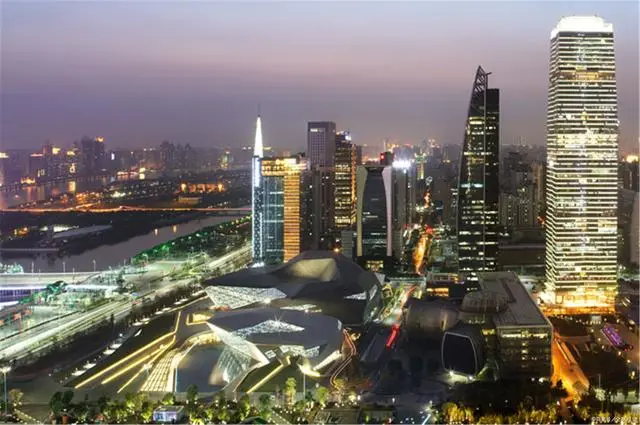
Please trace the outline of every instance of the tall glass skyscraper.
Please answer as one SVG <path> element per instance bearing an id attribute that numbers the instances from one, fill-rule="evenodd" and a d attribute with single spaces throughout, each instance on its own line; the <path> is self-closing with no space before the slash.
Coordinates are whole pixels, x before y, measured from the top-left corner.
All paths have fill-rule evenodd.
<path id="1" fill-rule="evenodd" d="M 252 256 L 254 263 L 263 261 L 262 219 L 263 212 L 262 205 L 262 179 L 261 166 L 260 162 L 263 156 L 263 145 L 261 125 L 261 118 L 259 114 L 256 123 L 256 128 L 254 146 L 254 151 L 252 159 Z"/>
<path id="2" fill-rule="evenodd" d="M 357 175 L 357 228 L 356 255 L 360 263 L 367 269 L 374 270 L 382 269 L 392 256 L 393 243 L 392 234 L 393 228 L 392 167 L 380 165 L 358 166 Z"/>
<path id="3" fill-rule="evenodd" d="M 618 123 L 613 27 L 600 17 L 563 17 L 551 33 L 547 123 L 546 253 L 546 290 L 553 302 L 568 307 L 592 307 L 612 304 L 616 292 L 617 242 L 617 193 Z"/>
<path id="4" fill-rule="evenodd" d="M 459 272 L 470 280 L 477 280 L 476 272 L 495 271 L 497 267 L 498 253 L 499 193 L 499 90 L 488 88 L 488 73 L 478 66 L 472 90 L 462 152 L 458 186 L 457 217 Z"/>
<path id="5" fill-rule="evenodd" d="M 301 211 L 302 175 L 307 169 L 307 163 L 301 157 L 276 157 L 261 159 L 262 176 L 263 212 L 262 219 L 263 261 L 267 264 L 277 264 L 288 261 L 300 253 L 301 241 Z"/>
<path id="6" fill-rule="evenodd" d="M 339 231 L 350 229 L 355 222 L 356 200 L 357 147 L 351 143 L 351 136 L 349 132 L 338 132 L 336 135 L 334 189 L 334 230 Z"/>

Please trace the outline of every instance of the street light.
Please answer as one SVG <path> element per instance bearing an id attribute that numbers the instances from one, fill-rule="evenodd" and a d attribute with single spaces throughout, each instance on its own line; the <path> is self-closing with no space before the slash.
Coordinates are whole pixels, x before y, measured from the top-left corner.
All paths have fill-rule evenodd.
<path id="1" fill-rule="evenodd" d="M 11 367 L 9 366 L 4 366 L 0 368 L 0 372 L 3 373 L 4 377 L 4 391 L 5 411 L 5 416 L 7 413 L 8 406 L 7 385 L 7 374 L 11 371 Z"/>

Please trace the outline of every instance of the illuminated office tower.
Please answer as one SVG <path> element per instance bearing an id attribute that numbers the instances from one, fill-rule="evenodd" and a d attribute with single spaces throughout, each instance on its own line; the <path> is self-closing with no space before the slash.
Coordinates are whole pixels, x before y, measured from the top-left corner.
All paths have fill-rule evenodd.
<path id="1" fill-rule="evenodd" d="M 459 273 L 470 280 L 477 280 L 476 273 L 496 270 L 498 253 L 499 195 L 499 90 L 488 86 L 488 73 L 478 66 L 473 86 L 466 125 L 458 185 L 457 204 L 457 226 Z"/>
<path id="2" fill-rule="evenodd" d="M 266 264 L 276 264 L 288 261 L 300 253 L 301 239 L 301 189 L 302 176 L 307 167 L 307 163 L 299 157 L 277 157 L 261 159 L 263 206 L 262 236 L 264 252 L 263 259 Z"/>
<path id="3" fill-rule="evenodd" d="M 252 158 L 252 257 L 255 264 L 263 261 L 262 217 L 263 213 L 262 204 L 262 183 L 261 166 L 260 162 L 263 156 L 263 145 L 261 125 L 261 118 L 258 114 L 256 128 L 253 157 Z"/>
<path id="4" fill-rule="evenodd" d="M 392 167 L 380 165 L 358 166 L 357 175 L 357 220 L 356 243 L 356 256 L 358 261 L 363 267 L 374 271 L 382 269 L 389 264 L 392 258 L 393 244 L 392 234 L 393 230 L 393 192 Z"/>
<path id="5" fill-rule="evenodd" d="M 551 33 L 547 121 L 546 252 L 546 288 L 552 302 L 568 307 L 591 307 L 611 305 L 615 297 L 617 257 L 617 195 L 618 123 L 613 27 L 598 17 L 563 17 Z"/>
<path id="6" fill-rule="evenodd" d="M 319 122 L 308 122 L 307 129 L 307 156 L 309 160 L 311 185 L 310 198 L 311 206 L 310 210 L 311 216 L 311 249 L 327 249 L 331 244 L 331 235 L 334 225 L 334 208 L 335 204 L 334 193 L 334 172 L 336 140 L 336 123 L 329 121 L 321 121 Z"/>
<path id="7" fill-rule="evenodd" d="M 355 224 L 356 194 L 357 147 L 351 143 L 351 135 L 347 132 L 338 132 L 336 136 L 335 159 L 334 192 L 335 201 L 334 208 L 334 230 L 339 231 L 349 229 Z"/>

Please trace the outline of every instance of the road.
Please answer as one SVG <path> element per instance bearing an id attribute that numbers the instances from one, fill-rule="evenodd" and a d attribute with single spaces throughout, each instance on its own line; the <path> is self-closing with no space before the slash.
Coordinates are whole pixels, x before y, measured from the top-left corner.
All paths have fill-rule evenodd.
<path id="1" fill-rule="evenodd" d="M 578 364 L 577 364 L 568 350 L 560 348 L 562 347 L 556 335 L 552 343 L 552 347 L 553 381 L 562 380 L 563 384 L 569 395 L 572 398 L 588 390 L 589 386 L 589 381 Z"/>
<path id="2" fill-rule="evenodd" d="M 55 339 L 60 340 L 94 326 L 99 323 L 109 319 L 112 313 L 116 321 L 128 313 L 131 307 L 131 300 L 123 300 L 109 303 L 84 313 L 77 313 L 60 321 L 56 320 L 41 327 L 36 327 L 2 341 L 0 352 L 0 358 L 5 359 L 19 359 L 27 355 L 35 353 L 53 344 Z"/>
<path id="3" fill-rule="evenodd" d="M 100 273 L 101 272 L 80 272 L 70 273 L 31 273 L 9 274 L 0 274 L 0 286 L 11 285 L 15 285 L 40 284 L 44 285 L 60 281 L 71 284 L 72 283 L 80 283 L 91 277 Z"/>

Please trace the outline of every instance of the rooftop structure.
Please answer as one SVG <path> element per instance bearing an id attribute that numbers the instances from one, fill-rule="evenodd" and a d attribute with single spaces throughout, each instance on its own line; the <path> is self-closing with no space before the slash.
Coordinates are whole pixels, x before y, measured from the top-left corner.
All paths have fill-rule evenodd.
<path id="1" fill-rule="evenodd" d="M 516 274 L 512 272 L 491 272 L 479 274 L 479 279 L 480 291 L 467 296 L 470 297 L 480 295 L 495 294 L 501 301 L 502 307 L 498 313 L 494 315 L 494 321 L 497 326 L 515 326 L 519 327 L 530 326 L 550 326 L 550 322 L 542 313 L 521 282 Z"/>
<path id="2" fill-rule="evenodd" d="M 355 263 L 342 255 L 328 251 L 306 251 L 282 265 L 250 268 L 207 281 L 205 289 L 215 306 L 235 308 L 248 307 L 270 304 L 283 307 L 301 304 L 320 308 L 324 312 L 332 311 L 331 314 L 348 323 L 353 323 L 345 317 L 358 317 L 357 322 L 369 321 L 381 308 L 381 277 L 372 272 L 365 271 Z"/>
<path id="3" fill-rule="evenodd" d="M 220 312 L 207 323 L 215 335 L 225 344 L 225 348 L 218 361 L 212 376 L 214 381 L 224 385 L 228 391 L 234 391 L 252 371 L 271 364 L 277 369 L 290 364 L 292 358 L 296 358 L 301 372 L 311 376 L 318 375 L 320 370 L 340 357 L 343 338 L 342 324 L 339 320 L 325 315 L 298 310 L 271 308 L 254 308 Z M 252 388 L 249 393 L 258 388 Z"/>

